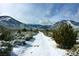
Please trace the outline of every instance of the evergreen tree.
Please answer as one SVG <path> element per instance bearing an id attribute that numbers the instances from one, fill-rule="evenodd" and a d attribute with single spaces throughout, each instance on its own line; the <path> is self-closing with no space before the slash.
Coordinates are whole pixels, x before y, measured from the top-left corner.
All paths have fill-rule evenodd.
<path id="1" fill-rule="evenodd" d="M 57 43 L 58 43 L 61 48 L 71 48 L 76 42 L 77 33 L 76 33 L 70 24 L 65 23 L 63 24 L 62 24 L 56 28 L 53 32 L 53 37 L 56 42 Z"/>

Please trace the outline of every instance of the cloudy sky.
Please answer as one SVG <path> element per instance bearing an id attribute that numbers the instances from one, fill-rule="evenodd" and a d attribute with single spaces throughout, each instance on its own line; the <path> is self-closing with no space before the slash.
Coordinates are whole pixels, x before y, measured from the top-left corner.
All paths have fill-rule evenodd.
<path id="1" fill-rule="evenodd" d="M 14 17 L 15 19 L 24 23 L 37 24 L 52 24 L 58 21 L 63 20 L 70 20 L 79 21 L 79 4 L 55 4 L 51 3 L 53 4 L 49 3 L 50 4 L 46 3 L 42 3 L 44 4 L 40 3 L 35 4 L 33 3 L 25 3 L 27 4 L 23 3 L 24 4 L 20 3 L 17 3 L 13 4 L 9 3 L 7 4 L 0 4 L 0 17 L 2 15 L 6 15 Z"/>

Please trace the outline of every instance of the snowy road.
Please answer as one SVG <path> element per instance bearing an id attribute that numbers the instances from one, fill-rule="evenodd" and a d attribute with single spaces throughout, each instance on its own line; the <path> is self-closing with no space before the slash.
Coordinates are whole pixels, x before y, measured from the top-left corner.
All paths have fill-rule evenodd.
<path id="1" fill-rule="evenodd" d="M 45 36 L 42 32 L 39 32 L 35 37 L 34 35 L 35 41 L 31 43 L 30 42 L 28 49 L 27 46 L 22 46 L 17 48 L 13 48 L 13 53 L 17 54 L 15 55 L 24 56 L 64 56 L 66 52 L 65 50 L 60 49 L 56 47 L 56 43 L 49 37 Z"/>

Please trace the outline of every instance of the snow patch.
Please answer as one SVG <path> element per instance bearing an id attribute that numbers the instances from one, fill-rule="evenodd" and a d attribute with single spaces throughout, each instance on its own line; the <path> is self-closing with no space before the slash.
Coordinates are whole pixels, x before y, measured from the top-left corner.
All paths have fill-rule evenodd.
<path id="1" fill-rule="evenodd" d="M 74 25 L 69 21 L 66 22 L 71 25 L 73 27 L 77 29 L 78 27 L 79 29 L 79 26 L 76 26 Z"/>
<path id="2" fill-rule="evenodd" d="M 6 20 L 4 21 L 8 21 L 12 18 L 1 18 L 0 21 Z"/>

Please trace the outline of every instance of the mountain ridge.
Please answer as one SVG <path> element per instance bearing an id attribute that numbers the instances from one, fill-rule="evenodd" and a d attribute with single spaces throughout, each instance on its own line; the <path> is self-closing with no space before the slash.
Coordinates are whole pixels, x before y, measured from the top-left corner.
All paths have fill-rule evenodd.
<path id="1" fill-rule="evenodd" d="M 10 16 L 0 16 L 0 25 L 1 25 L 8 28 L 13 29 L 24 29 L 22 28 L 31 29 L 47 29 L 51 28 L 51 25 L 47 25 L 35 24 L 25 24 L 17 20 Z"/>
<path id="2" fill-rule="evenodd" d="M 12 29 L 21 29 L 25 28 L 29 30 L 33 29 L 32 30 L 38 29 L 36 30 L 49 30 L 55 28 L 61 24 L 66 23 L 68 23 L 72 25 L 70 26 L 77 27 L 79 28 L 79 22 L 78 22 L 71 20 L 62 20 L 50 25 L 46 25 L 38 24 L 26 24 L 19 21 L 10 16 L 0 16 L 0 26 L 6 27 Z"/>

